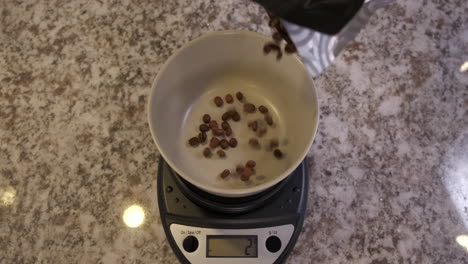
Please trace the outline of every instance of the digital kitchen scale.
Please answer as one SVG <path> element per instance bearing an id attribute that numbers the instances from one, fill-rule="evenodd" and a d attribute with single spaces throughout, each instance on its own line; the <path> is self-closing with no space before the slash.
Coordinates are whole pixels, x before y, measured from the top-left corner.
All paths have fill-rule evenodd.
<path id="1" fill-rule="evenodd" d="M 158 203 L 163 227 L 168 240 L 173 250 L 181 263 L 204 264 L 224 263 L 229 264 L 240 264 L 283 263 L 295 245 L 302 228 L 306 208 L 308 189 L 308 175 L 307 160 L 303 161 L 289 177 L 267 190 L 249 197 L 235 198 L 229 198 L 213 195 L 200 190 L 183 179 L 174 172 L 162 157 L 159 162 L 158 177 Z"/>

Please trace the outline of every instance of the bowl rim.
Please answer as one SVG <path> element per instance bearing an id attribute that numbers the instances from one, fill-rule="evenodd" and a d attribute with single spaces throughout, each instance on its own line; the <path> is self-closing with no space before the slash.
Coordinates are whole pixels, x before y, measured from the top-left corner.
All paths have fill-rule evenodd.
<path id="1" fill-rule="evenodd" d="M 314 96 L 315 104 L 315 122 L 312 123 L 313 129 L 307 144 L 300 156 L 301 157 L 292 163 L 287 170 L 273 179 L 264 183 L 250 187 L 238 189 L 229 189 L 206 185 L 200 183 L 184 173 L 168 158 L 153 130 L 154 121 L 152 117 L 153 115 L 151 110 L 154 103 L 154 96 L 157 84 L 160 78 L 165 71 L 167 67 L 181 51 L 199 42 L 209 38 L 224 35 L 238 34 L 261 39 L 266 41 L 271 41 L 271 39 L 265 35 L 255 32 L 244 30 L 222 30 L 220 31 L 214 31 L 206 33 L 188 42 L 172 53 L 159 70 L 152 83 L 149 95 L 149 101 L 147 105 L 147 111 L 148 125 L 153 139 L 158 149 L 160 154 L 169 165 L 177 174 L 197 187 L 203 190 L 216 195 L 226 197 L 243 197 L 253 195 L 277 184 L 291 174 L 299 165 L 307 155 L 314 141 L 317 131 L 319 123 L 320 109 L 318 105 L 318 100 L 314 82 L 312 77 L 309 75 L 310 80 L 312 84 L 311 88 Z M 307 73 L 309 72 L 306 67 L 296 54 L 293 54 L 294 59 L 302 66 Z"/>

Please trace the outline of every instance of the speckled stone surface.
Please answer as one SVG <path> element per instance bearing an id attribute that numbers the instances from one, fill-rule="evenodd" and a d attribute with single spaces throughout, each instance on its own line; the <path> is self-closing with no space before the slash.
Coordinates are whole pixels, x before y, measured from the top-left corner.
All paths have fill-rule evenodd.
<path id="1" fill-rule="evenodd" d="M 175 263 L 176 259 L 163 234 L 158 216 L 155 184 L 158 154 L 148 129 L 145 110 L 151 82 L 163 63 L 174 50 L 190 40 L 206 32 L 224 29 L 247 29 L 267 33 L 266 16 L 258 6 L 245 0 L 139 1 L 57 1 L 2 1 L 0 12 L 0 263 Z M 468 2 L 461 0 L 401 1 L 380 11 L 333 65 L 315 80 L 322 112 L 320 127 L 309 156 L 311 165 L 309 204 L 303 232 L 287 263 L 468 263 L 468 251 L 456 242 L 456 238 L 468 234 L 468 73 L 459 71 L 468 57 Z M 142 205 L 146 214 L 144 225 L 134 229 L 127 227 L 122 220 L 124 210 L 134 204 Z"/>

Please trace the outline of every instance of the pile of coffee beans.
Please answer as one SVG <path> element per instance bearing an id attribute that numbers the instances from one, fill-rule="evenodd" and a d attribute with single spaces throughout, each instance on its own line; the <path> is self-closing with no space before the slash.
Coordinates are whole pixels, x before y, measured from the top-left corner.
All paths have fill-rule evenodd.
<path id="1" fill-rule="evenodd" d="M 241 115 L 233 105 L 221 115 L 221 120 L 215 120 L 208 112 L 201 117 L 202 123 L 198 126 L 199 131 L 198 135 L 190 138 L 187 143 L 194 148 L 200 145 L 208 144 L 203 149 L 202 153 L 205 158 L 209 159 L 216 155 L 223 160 L 228 157 L 227 151 L 231 148 L 236 148 L 238 145 L 238 140 L 234 137 L 234 133 L 229 122 L 237 122 L 241 121 Z M 245 115 L 254 114 L 257 110 L 264 116 L 263 120 L 259 119 L 252 121 L 247 124 L 250 129 L 254 132 L 256 136 L 260 138 L 267 134 L 268 127 L 274 127 L 273 119 L 266 106 L 261 105 L 257 108 L 253 103 L 247 102 L 246 97 L 240 92 L 236 92 L 235 97 L 243 106 L 243 111 Z M 248 181 L 255 172 L 254 168 L 256 165 L 256 161 L 250 160 L 244 165 L 238 165 L 236 169 L 236 173 L 242 181 Z M 214 96 L 213 101 L 215 106 L 221 108 L 226 104 L 234 104 L 234 95 L 228 94 L 223 98 L 220 96 Z M 278 140 L 271 139 L 269 146 L 264 146 L 278 159 L 283 158 L 283 153 L 278 148 Z M 253 137 L 248 140 L 248 143 L 253 149 L 260 150 L 262 146 L 257 138 Z M 229 169 L 225 169 L 220 173 L 220 177 L 224 179 L 233 174 Z M 211 130 L 211 135 L 208 134 Z"/>

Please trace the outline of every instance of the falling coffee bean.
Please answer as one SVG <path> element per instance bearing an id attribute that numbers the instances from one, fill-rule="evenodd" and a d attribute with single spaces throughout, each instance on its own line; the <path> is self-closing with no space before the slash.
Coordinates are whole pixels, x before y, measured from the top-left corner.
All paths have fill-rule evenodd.
<path id="1" fill-rule="evenodd" d="M 210 140 L 209 146 L 214 149 L 214 148 L 218 147 L 219 143 L 220 142 L 218 138 L 214 137 Z"/>
<path id="2" fill-rule="evenodd" d="M 198 146 L 200 142 L 199 138 L 195 137 L 193 137 L 188 140 L 190 141 L 188 141 L 190 145 L 194 147 Z"/>
<path id="3" fill-rule="evenodd" d="M 258 108 L 260 112 L 264 114 L 269 112 L 268 111 L 268 110 L 265 106 L 261 105 L 262 106 L 258 106 L 260 107 Z"/>
<path id="4" fill-rule="evenodd" d="M 283 39 L 280 33 L 279 32 L 275 32 L 272 36 L 273 40 L 276 42 L 281 42 L 282 38 Z"/>
<path id="5" fill-rule="evenodd" d="M 216 96 L 214 99 L 214 104 L 215 102 L 216 106 L 221 107 L 223 105 L 223 101 L 221 97 L 220 96 Z"/>
<path id="6" fill-rule="evenodd" d="M 270 148 L 272 149 L 276 149 L 279 145 L 279 143 L 277 139 L 274 139 L 270 140 Z"/>
<path id="7" fill-rule="evenodd" d="M 263 50 L 263 51 L 265 55 L 269 54 L 273 50 L 277 52 L 280 51 L 280 47 L 275 43 L 268 43 L 264 45 Z"/>
<path id="8" fill-rule="evenodd" d="M 224 130 L 220 128 L 216 127 L 217 128 L 212 129 L 213 135 L 218 136 L 224 136 Z"/>
<path id="9" fill-rule="evenodd" d="M 222 119 L 223 121 L 227 121 L 232 117 L 230 112 L 228 112 L 230 111 L 226 112 L 222 115 Z"/>
<path id="10" fill-rule="evenodd" d="M 222 158 L 226 157 L 226 153 L 222 150 L 218 150 L 217 153 L 220 158 Z"/>
<path id="11" fill-rule="evenodd" d="M 229 104 L 233 103 L 233 96 L 231 94 L 227 94 L 225 97 L 226 102 Z"/>
<path id="12" fill-rule="evenodd" d="M 223 179 L 229 176 L 230 175 L 230 171 L 227 169 L 225 169 L 220 175 L 222 179 L 223 177 Z"/>
<path id="13" fill-rule="evenodd" d="M 255 148 L 258 148 L 260 145 L 259 141 L 257 139 L 253 138 L 249 140 L 249 145 L 250 145 Z"/>
<path id="14" fill-rule="evenodd" d="M 236 98 L 240 101 L 242 101 L 244 97 L 242 93 L 241 92 L 237 92 L 236 94 Z"/>
<path id="15" fill-rule="evenodd" d="M 208 135 L 204 132 L 200 132 L 198 136 L 199 141 L 202 143 L 206 142 L 207 136 Z"/>
<path id="16" fill-rule="evenodd" d="M 230 137 L 232 134 L 233 133 L 231 128 L 230 127 L 225 130 L 225 135 L 228 137 Z"/>
<path id="17" fill-rule="evenodd" d="M 266 55 L 270 53 L 272 51 L 276 51 L 277 53 L 281 52 L 281 49 L 279 45 L 275 43 L 268 43 L 264 45 L 263 50 L 264 54 Z"/>
<path id="18" fill-rule="evenodd" d="M 275 149 L 273 153 L 274 153 L 274 155 L 277 159 L 281 159 L 283 156 L 283 154 L 281 150 L 277 149 Z"/>
<path id="19" fill-rule="evenodd" d="M 224 139 L 220 141 L 220 145 L 222 149 L 226 149 L 229 148 L 229 142 L 225 139 Z"/>
<path id="20" fill-rule="evenodd" d="M 222 121 L 221 127 L 225 130 L 227 130 L 229 127 L 230 129 L 230 127 L 229 123 L 224 121 L 223 123 Z"/>
<path id="21" fill-rule="evenodd" d="M 203 122 L 207 124 L 210 122 L 211 118 L 209 114 L 204 114 L 202 120 L 203 118 Z"/>
<path id="22" fill-rule="evenodd" d="M 239 113 L 236 111 L 232 117 L 233 120 L 237 122 L 240 121 L 241 118 Z"/>
<path id="23" fill-rule="evenodd" d="M 234 148 L 236 147 L 238 143 L 236 139 L 235 138 L 231 138 L 229 141 L 229 146 L 233 148 Z"/>
<path id="24" fill-rule="evenodd" d="M 242 174 L 243 170 L 244 172 L 244 167 L 240 165 L 236 167 L 236 171 L 238 174 Z"/>
<path id="25" fill-rule="evenodd" d="M 292 43 L 288 43 L 285 47 L 285 52 L 291 54 L 291 53 L 295 53 L 297 50 L 294 44 Z"/>
<path id="26" fill-rule="evenodd" d="M 253 172 L 251 168 L 247 167 L 242 171 L 241 178 L 242 179 L 240 180 L 245 181 L 249 180 Z"/>
<path id="27" fill-rule="evenodd" d="M 256 162 L 252 160 L 250 160 L 246 162 L 246 167 L 253 168 L 256 166 Z"/>
<path id="28" fill-rule="evenodd" d="M 256 109 L 255 105 L 250 103 L 246 103 L 243 108 L 245 112 L 250 113 L 256 112 L 255 111 Z"/>
<path id="29" fill-rule="evenodd" d="M 218 124 L 217 121 L 213 120 L 212 119 L 209 123 L 209 127 L 212 129 L 218 128 Z"/>
<path id="30" fill-rule="evenodd" d="M 255 132 L 256 132 L 258 128 L 258 124 L 257 121 L 253 121 L 249 123 L 248 126 L 249 127 Z"/>
<path id="31" fill-rule="evenodd" d="M 267 114 L 264 118 L 268 125 L 271 126 L 273 125 L 273 120 L 271 115 Z"/>
<path id="32" fill-rule="evenodd" d="M 205 132 L 209 130 L 210 129 L 209 126 L 205 124 L 201 124 L 199 127 L 199 129 L 201 132 Z"/>
<path id="33" fill-rule="evenodd" d="M 276 59 L 279 60 L 282 58 L 283 54 L 281 50 L 278 50 L 277 53 Z"/>
<path id="34" fill-rule="evenodd" d="M 212 153 L 210 149 L 209 148 L 205 148 L 203 152 L 203 155 L 207 158 L 211 157 Z"/>

